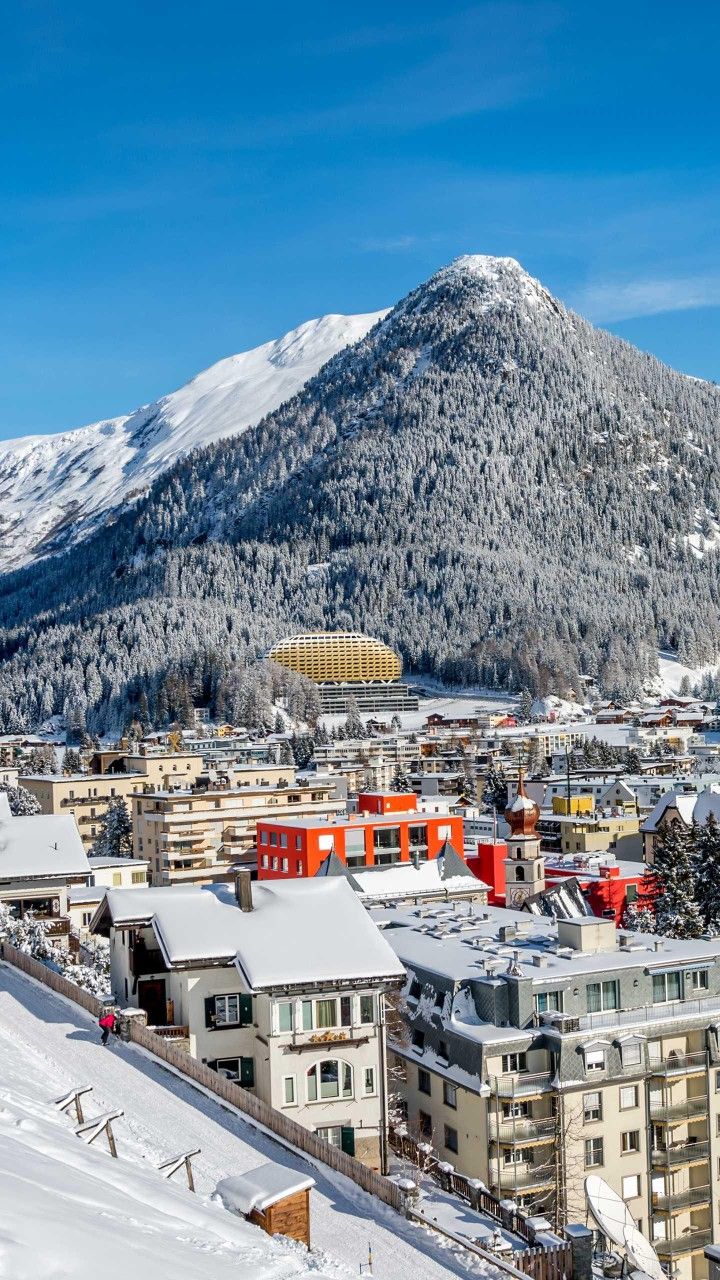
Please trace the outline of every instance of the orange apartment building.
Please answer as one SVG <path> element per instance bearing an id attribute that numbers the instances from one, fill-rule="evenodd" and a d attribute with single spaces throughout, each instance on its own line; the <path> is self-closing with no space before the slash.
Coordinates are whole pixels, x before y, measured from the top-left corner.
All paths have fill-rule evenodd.
<path id="1" fill-rule="evenodd" d="M 335 854 L 349 869 L 354 869 L 435 859 L 447 840 L 462 857 L 463 849 L 463 821 L 461 816 L 436 815 L 418 812 L 416 795 L 363 793 L 358 798 L 359 813 L 347 816 L 337 815 L 325 821 L 316 818 L 257 821 L 258 879 L 314 877 L 329 854 Z"/>

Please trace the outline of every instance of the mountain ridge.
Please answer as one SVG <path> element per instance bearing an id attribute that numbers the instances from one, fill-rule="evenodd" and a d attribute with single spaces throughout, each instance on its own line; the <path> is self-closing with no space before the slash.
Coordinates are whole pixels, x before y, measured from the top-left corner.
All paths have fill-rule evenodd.
<path id="1" fill-rule="evenodd" d="M 413 290 L 358 342 L 335 355 L 293 398 L 242 434 L 191 452 L 158 478 L 136 507 L 63 557 L 0 579 L 0 723 L 32 723 L 80 702 L 94 728 L 124 723 L 144 696 L 154 717 L 170 708 L 178 682 L 232 717 L 245 667 L 281 635 L 297 628 L 364 630 L 398 647 L 410 669 L 451 682 L 566 694 L 592 677 L 611 696 L 633 696 L 656 674 L 658 648 L 668 648 L 693 667 L 717 657 L 720 628 L 720 561 L 711 548 L 720 505 L 717 459 L 720 389 L 677 373 L 568 310 L 512 261 L 469 257 L 447 266 Z"/>
<path id="2" fill-rule="evenodd" d="M 349 316 L 329 314 L 304 323 L 279 338 L 220 360 L 172 392 L 132 412 L 55 434 L 27 436 L 0 442 L 0 572 L 19 567 L 33 559 L 57 553 L 92 532 L 112 511 L 142 495 L 153 481 L 187 451 L 246 429 L 294 394 L 337 351 L 359 339 L 385 312 Z"/>

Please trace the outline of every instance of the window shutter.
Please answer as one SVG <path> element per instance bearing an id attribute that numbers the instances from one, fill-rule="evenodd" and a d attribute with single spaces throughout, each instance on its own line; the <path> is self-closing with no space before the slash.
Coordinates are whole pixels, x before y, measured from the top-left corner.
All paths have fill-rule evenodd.
<path id="1" fill-rule="evenodd" d="M 239 998 L 240 1024 L 242 1026 L 252 1025 L 253 1019 L 252 996 L 241 994 Z"/>
<path id="2" fill-rule="evenodd" d="M 216 1025 L 215 997 L 210 997 L 204 999 L 205 1013 L 205 1025 L 207 1029 L 215 1029 Z"/>
<path id="3" fill-rule="evenodd" d="M 254 1087 L 254 1058 L 240 1058 L 240 1084 L 244 1087 L 249 1088 Z"/>
<path id="4" fill-rule="evenodd" d="M 343 1126 L 341 1129 L 341 1149 L 347 1154 L 351 1156 L 355 1156 L 355 1147 L 354 1128 L 350 1126 Z"/>

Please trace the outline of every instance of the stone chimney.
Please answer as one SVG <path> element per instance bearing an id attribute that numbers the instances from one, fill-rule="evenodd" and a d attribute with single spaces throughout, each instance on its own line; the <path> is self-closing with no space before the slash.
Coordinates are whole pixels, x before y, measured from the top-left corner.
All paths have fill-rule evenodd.
<path id="1" fill-rule="evenodd" d="M 249 912 L 253 911 L 252 889 L 251 874 L 249 869 L 241 869 L 236 872 L 235 879 L 235 892 L 237 901 L 240 908 L 243 912 Z"/>

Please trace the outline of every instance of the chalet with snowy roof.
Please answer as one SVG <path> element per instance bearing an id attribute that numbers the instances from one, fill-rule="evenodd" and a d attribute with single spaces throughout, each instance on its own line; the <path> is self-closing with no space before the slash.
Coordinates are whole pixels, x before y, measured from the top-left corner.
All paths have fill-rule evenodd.
<path id="1" fill-rule="evenodd" d="M 662 795 L 653 809 L 641 826 L 644 859 L 648 863 L 652 863 L 655 843 L 659 832 L 674 822 L 678 822 L 684 827 L 689 829 L 693 822 L 704 825 L 710 815 L 720 824 L 720 785 L 712 784 L 699 793 L 694 790 L 671 790 Z"/>
<path id="2" fill-rule="evenodd" d="M 86 885 L 89 875 L 88 862 L 75 820 L 69 815 L 37 815 L 17 817 L 11 815 L 6 795 L 0 793 L 0 900 L 19 918 L 31 911 L 39 918 L 54 922 L 52 932 L 62 939 L 69 933 L 68 896 L 73 887 Z"/>
<path id="3" fill-rule="evenodd" d="M 342 877 L 251 883 L 249 871 L 240 871 L 235 885 L 109 890 L 93 922 L 93 930 L 110 938 L 111 986 L 118 1003 L 144 1008 L 150 1024 L 162 1034 L 184 1039 L 191 1054 L 327 1140 L 377 1169 L 382 1164 L 385 1132 L 384 1053 L 384 1003 L 386 992 L 404 981 L 403 967 L 346 880 Z"/>

